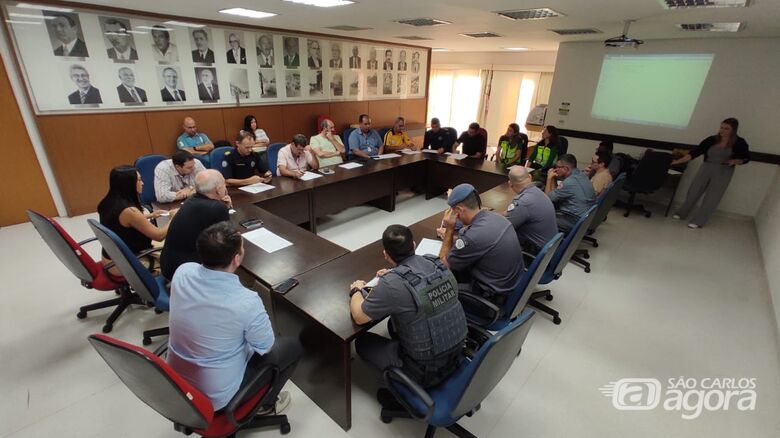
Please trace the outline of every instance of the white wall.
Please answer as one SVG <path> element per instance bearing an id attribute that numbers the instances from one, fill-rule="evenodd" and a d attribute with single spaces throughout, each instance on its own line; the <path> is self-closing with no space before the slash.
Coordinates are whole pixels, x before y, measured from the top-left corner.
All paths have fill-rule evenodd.
<path id="1" fill-rule="evenodd" d="M 756 226 L 763 260 L 773 305 L 776 322 L 780 327 L 780 189 L 780 169 L 776 168 L 772 185 L 773 189 L 769 190 L 759 211 L 755 218 Z"/>
<path id="2" fill-rule="evenodd" d="M 650 40 L 638 49 L 624 52 L 649 54 L 668 53 L 714 53 L 715 59 L 687 129 L 664 128 L 595 119 L 591 118 L 590 113 L 604 55 L 608 53 L 620 53 L 612 49 L 606 50 L 601 42 L 562 43 L 559 48 L 550 100 L 547 122 L 562 128 L 674 142 L 695 144 L 705 137 L 716 133 L 720 121 L 728 117 L 737 117 L 740 121 L 740 135 L 746 138 L 753 151 L 780 154 L 778 138 L 776 105 L 780 100 L 780 88 L 777 84 L 780 67 L 780 38 L 734 38 L 726 39 Z M 738 169 L 726 194 L 719 207 L 723 211 L 750 216 L 755 216 L 773 180 L 775 166 L 753 162 Z M 595 148 L 596 142 L 570 139 L 575 154 L 585 154 L 578 160 L 585 161 Z M 684 195 L 699 163 L 693 162 L 681 183 L 678 200 Z M 563 102 L 570 102 L 568 115 L 559 115 L 558 110 Z M 636 155 L 642 149 L 625 146 L 624 151 Z"/>
<path id="3" fill-rule="evenodd" d="M 555 67 L 557 52 L 553 51 L 531 51 L 527 52 L 432 52 L 431 60 L 432 68 L 488 68 L 492 66 L 494 70 L 540 72 L 552 72 Z"/>

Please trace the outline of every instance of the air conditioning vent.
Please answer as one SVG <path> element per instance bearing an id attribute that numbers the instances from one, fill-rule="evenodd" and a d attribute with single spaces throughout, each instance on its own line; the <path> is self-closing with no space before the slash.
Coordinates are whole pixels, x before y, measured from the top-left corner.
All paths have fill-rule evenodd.
<path id="1" fill-rule="evenodd" d="M 410 25 L 418 27 L 435 26 L 451 24 L 452 23 L 447 21 L 431 18 L 416 18 L 414 19 L 410 19 L 396 20 L 398 23 Z"/>
<path id="2" fill-rule="evenodd" d="M 681 24 L 677 24 L 677 27 L 684 31 L 699 31 L 722 32 L 738 32 L 744 28 L 743 23 L 739 22 L 724 22 L 720 23 L 703 23 Z"/>
<path id="3" fill-rule="evenodd" d="M 746 7 L 750 5 L 751 1 L 749 0 L 661 0 L 662 6 L 668 9 L 699 8 L 713 8 L 736 7 Z"/>
<path id="4" fill-rule="evenodd" d="M 337 30 L 344 31 L 353 31 L 370 30 L 374 28 L 366 27 L 359 27 L 348 25 L 338 25 L 334 26 L 324 27 L 327 29 Z"/>
<path id="5" fill-rule="evenodd" d="M 397 36 L 396 38 L 402 39 L 415 41 L 419 41 L 432 40 L 432 38 L 429 38 L 417 36 Z"/>
<path id="6" fill-rule="evenodd" d="M 468 37 L 473 38 L 493 38 L 500 37 L 502 36 L 491 32 L 477 32 L 475 33 L 467 33 L 459 34 L 459 35 Z"/>
<path id="7" fill-rule="evenodd" d="M 552 18 L 561 16 L 565 16 L 565 14 L 559 12 L 549 8 L 535 8 L 531 9 L 516 10 L 502 11 L 495 12 L 500 16 L 514 20 L 534 20 Z"/>
<path id="8" fill-rule="evenodd" d="M 581 29 L 550 29 L 550 31 L 556 33 L 560 35 L 577 35 L 596 34 L 603 33 L 600 30 L 591 28 L 585 28 Z"/>

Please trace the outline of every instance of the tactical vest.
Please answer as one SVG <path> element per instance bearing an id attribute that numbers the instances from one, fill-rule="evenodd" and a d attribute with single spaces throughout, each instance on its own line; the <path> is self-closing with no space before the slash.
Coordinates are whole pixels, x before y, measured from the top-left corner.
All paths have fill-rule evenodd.
<path id="1" fill-rule="evenodd" d="M 388 273 L 398 275 L 413 298 L 416 306 L 417 312 L 412 322 L 402 326 L 393 321 L 401 347 L 400 353 L 404 363 L 404 369 L 411 374 L 414 380 L 426 387 L 435 385 L 452 373 L 458 366 L 467 331 L 465 315 L 457 296 L 458 292 L 457 282 L 454 276 L 437 257 L 424 256 L 437 267 L 432 273 L 425 275 L 416 274 L 407 266 L 398 266 Z"/>

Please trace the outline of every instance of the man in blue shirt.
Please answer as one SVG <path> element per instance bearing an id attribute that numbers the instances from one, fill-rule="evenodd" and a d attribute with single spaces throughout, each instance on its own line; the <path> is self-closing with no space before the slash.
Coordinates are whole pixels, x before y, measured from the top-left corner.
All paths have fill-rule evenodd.
<path id="1" fill-rule="evenodd" d="M 186 150 L 202 162 L 207 166 L 209 165 L 209 152 L 214 149 L 214 145 L 206 134 L 198 132 L 195 120 L 190 117 L 186 117 L 183 122 L 182 126 L 184 131 L 177 139 L 176 144 L 178 150 Z"/>
<path id="2" fill-rule="evenodd" d="M 359 128 L 352 131 L 348 138 L 348 144 L 351 154 L 363 158 L 369 158 L 383 153 L 384 146 L 381 138 L 377 132 L 371 128 L 371 118 L 366 114 L 359 115 Z"/>
<path id="3" fill-rule="evenodd" d="M 196 244 L 197 252 L 202 264 L 184 263 L 175 271 L 171 285 L 169 349 L 167 363 L 186 380 L 207 395 L 212 403 L 215 411 L 224 408 L 241 388 L 267 364 L 279 367 L 279 382 L 273 387 L 266 400 L 276 401 L 275 408 L 278 414 L 289 402 L 289 394 L 278 392 L 294 371 L 301 354 L 301 346 L 292 338 L 275 338 L 269 317 L 258 294 L 242 285 L 235 272 L 243 260 L 244 252 L 242 237 L 229 222 L 223 221 L 206 228 L 198 237 Z M 263 381 L 247 393 L 249 398 L 267 382 Z M 274 410 L 274 406 L 269 404 L 268 411 Z"/>
<path id="4" fill-rule="evenodd" d="M 556 220 L 559 230 L 566 233 L 572 228 L 577 221 L 596 201 L 595 192 L 590 181 L 577 167 L 577 161 L 575 156 L 571 154 L 565 154 L 560 156 L 554 169 L 548 171 L 545 191 L 556 208 Z"/>

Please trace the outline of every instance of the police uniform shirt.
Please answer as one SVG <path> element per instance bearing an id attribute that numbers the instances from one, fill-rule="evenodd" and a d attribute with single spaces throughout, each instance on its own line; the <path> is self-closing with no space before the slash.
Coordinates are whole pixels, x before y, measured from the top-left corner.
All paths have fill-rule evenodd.
<path id="1" fill-rule="evenodd" d="M 521 247 L 511 223 L 503 216 L 492 211 L 481 210 L 474 218 L 470 225 L 463 228 L 460 232 L 447 256 L 447 262 L 451 270 L 455 271 L 468 272 L 472 279 L 472 290 L 477 293 L 498 294 L 506 294 L 512 291 L 517 284 L 524 269 Z"/>
<path id="2" fill-rule="evenodd" d="M 235 149 L 225 156 L 225 158 L 228 165 L 232 171 L 232 178 L 239 179 L 244 179 L 249 178 L 255 175 L 255 168 L 261 176 L 268 170 L 259 155 L 252 153 L 246 156 L 243 156 Z"/>
<path id="3" fill-rule="evenodd" d="M 434 132 L 431 130 L 426 131 L 424 138 L 424 143 L 423 148 L 426 149 L 436 149 L 443 148 L 445 153 L 451 151 L 455 139 L 452 139 L 449 131 L 442 128 L 438 132 Z"/>
<path id="4" fill-rule="evenodd" d="M 516 195 L 507 207 L 506 216 L 514 228 L 521 246 L 530 243 L 539 248 L 543 246 L 559 232 L 556 225 L 555 210 L 552 202 L 544 192 L 534 185 L 529 185 Z"/>
<path id="5" fill-rule="evenodd" d="M 588 210 L 595 202 L 595 192 L 590 181 L 580 170 L 575 168 L 568 177 L 563 180 L 561 187 L 548 193 L 549 198 L 556 206 L 556 210 L 560 213 L 571 218 L 578 218 Z"/>
<path id="6" fill-rule="evenodd" d="M 378 321 L 389 315 L 393 316 L 395 328 L 401 330 L 414 320 L 417 311 L 414 299 L 402 280 L 398 275 L 385 275 L 379 278 L 378 284 L 366 297 L 362 305 L 363 312 L 374 321 Z M 407 266 L 416 274 L 425 275 L 433 273 L 436 269 L 435 264 L 421 256 L 413 255 L 403 260 L 399 265 Z"/>

